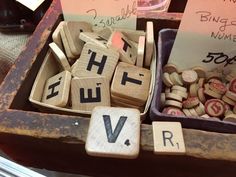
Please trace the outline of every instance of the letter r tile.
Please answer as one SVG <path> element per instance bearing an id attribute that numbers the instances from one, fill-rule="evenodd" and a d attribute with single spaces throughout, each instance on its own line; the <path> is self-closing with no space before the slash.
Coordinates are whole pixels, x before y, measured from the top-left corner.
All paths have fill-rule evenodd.
<path id="1" fill-rule="evenodd" d="M 180 123 L 178 122 L 153 122 L 152 124 L 153 128 L 153 132 L 154 148 L 154 153 L 157 154 L 167 154 L 171 155 L 173 154 L 175 155 L 182 154 L 186 153 L 184 140 L 183 137 L 182 127 Z"/>
<path id="2" fill-rule="evenodd" d="M 132 159 L 137 157 L 139 153 L 140 141 L 140 112 L 136 109 L 127 108 L 123 108 L 105 107 L 100 106 L 93 109 L 91 118 L 85 147 L 88 154 L 92 156 L 123 158 Z"/>

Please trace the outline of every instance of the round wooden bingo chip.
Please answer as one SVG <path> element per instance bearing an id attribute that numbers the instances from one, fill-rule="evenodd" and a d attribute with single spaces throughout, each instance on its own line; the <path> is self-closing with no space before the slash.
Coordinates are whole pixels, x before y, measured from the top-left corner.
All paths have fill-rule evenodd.
<path id="1" fill-rule="evenodd" d="M 222 83 L 213 83 L 213 82 L 209 84 L 209 89 L 217 93 L 222 95 L 225 94 L 225 93 L 227 90 L 226 86 Z"/>
<path id="2" fill-rule="evenodd" d="M 203 105 L 206 101 L 205 95 L 204 92 L 204 88 L 199 88 L 198 91 L 198 97 L 201 103 L 202 101 Z"/>
<path id="3" fill-rule="evenodd" d="M 173 90 L 172 93 L 176 94 L 184 98 L 185 99 L 189 98 L 188 97 L 188 93 L 186 92 L 181 91 L 177 90 Z"/>
<path id="4" fill-rule="evenodd" d="M 191 84 L 189 88 L 190 96 L 193 97 L 197 97 L 198 95 L 198 91 L 199 87 L 198 84 L 194 83 L 192 84 Z"/>
<path id="5" fill-rule="evenodd" d="M 201 88 L 202 87 L 204 87 L 205 82 L 205 78 L 199 78 L 198 82 L 198 86 Z"/>
<path id="6" fill-rule="evenodd" d="M 176 65 L 169 63 L 167 64 L 163 67 L 163 72 L 166 72 L 170 74 L 174 72 L 177 72 L 178 74 L 178 70 L 176 66 Z"/>
<path id="7" fill-rule="evenodd" d="M 198 106 L 198 105 L 200 102 L 198 98 L 199 97 L 188 97 L 187 100 L 183 101 L 182 105 L 183 103 L 183 108 L 188 108 L 186 109 L 192 108 L 196 106 Z"/>
<path id="8" fill-rule="evenodd" d="M 183 92 L 187 92 L 187 88 L 181 86 L 175 85 L 171 88 L 172 92 L 174 90 L 182 91 Z"/>
<path id="9" fill-rule="evenodd" d="M 162 113 L 163 113 L 175 116 L 184 116 L 184 114 L 180 109 L 172 107 L 168 107 L 164 109 Z"/>
<path id="10" fill-rule="evenodd" d="M 199 116 L 195 110 L 196 109 L 192 108 L 188 110 L 190 111 L 188 112 L 190 112 L 192 116 L 197 117 Z"/>
<path id="11" fill-rule="evenodd" d="M 165 94 L 172 92 L 170 91 L 172 90 L 168 87 L 166 87 L 165 90 Z"/>
<path id="12" fill-rule="evenodd" d="M 231 106 L 234 106 L 236 103 L 236 102 L 232 100 L 225 95 L 222 97 L 222 99 L 223 101 Z"/>
<path id="13" fill-rule="evenodd" d="M 166 106 L 165 105 L 166 98 L 165 93 L 161 93 L 160 102 L 160 106 L 162 107 Z"/>
<path id="14" fill-rule="evenodd" d="M 205 78 L 206 76 L 206 72 L 204 68 L 200 66 L 195 66 L 197 67 L 193 67 L 192 70 L 193 70 L 197 73 L 198 77 Z"/>
<path id="15" fill-rule="evenodd" d="M 207 84 L 204 84 L 204 88 L 207 90 L 209 90 L 209 83 L 205 83 Z"/>
<path id="16" fill-rule="evenodd" d="M 207 72 L 207 81 L 209 81 L 209 80 L 214 78 L 215 79 L 221 80 L 222 76 L 222 74 L 218 72 Z"/>
<path id="17" fill-rule="evenodd" d="M 222 81 L 221 81 L 217 79 L 213 78 L 208 81 L 209 85 L 211 83 L 216 83 L 223 84 Z"/>
<path id="18" fill-rule="evenodd" d="M 226 111 L 225 110 L 224 116 L 226 117 L 231 114 L 234 114 L 234 112 L 230 110 Z"/>
<path id="19" fill-rule="evenodd" d="M 174 85 L 172 81 L 171 82 L 169 73 L 165 72 L 163 75 L 163 79 L 162 79 L 164 83 L 167 87 L 170 87 Z"/>
<path id="20" fill-rule="evenodd" d="M 204 95 L 205 94 L 209 96 L 217 99 L 221 99 L 222 97 L 222 95 L 215 92 L 209 89 L 205 89 L 204 91 Z"/>
<path id="21" fill-rule="evenodd" d="M 234 77 L 230 75 L 226 75 L 225 79 L 227 80 L 225 81 L 231 82 L 234 78 Z"/>
<path id="22" fill-rule="evenodd" d="M 184 114 L 188 117 L 191 117 L 192 115 L 189 110 L 190 109 L 183 109 Z"/>
<path id="23" fill-rule="evenodd" d="M 226 121 L 236 123 L 236 114 L 231 114 L 227 115 L 224 119 L 224 121 Z"/>
<path id="24" fill-rule="evenodd" d="M 180 77 L 178 73 L 174 72 L 170 74 L 170 79 L 174 85 L 178 85 L 182 86 L 183 84 L 182 78 Z"/>
<path id="25" fill-rule="evenodd" d="M 184 70 L 182 73 L 182 78 L 184 82 L 184 83 L 189 84 L 191 84 L 197 81 L 198 77 L 197 73 L 193 70 Z"/>
<path id="26" fill-rule="evenodd" d="M 232 92 L 228 90 L 225 95 L 226 96 L 231 99 L 231 100 L 236 101 L 236 93 Z"/>
<path id="27" fill-rule="evenodd" d="M 236 78 L 235 78 L 230 81 L 229 90 L 232 92 L 236 93 Z"/>
<path id="28" fill-rule="evenodd" d="M 208 100 L 205 104 L 205 110 L 207 114 L 213 117 L 219 117 L 223 115 L 224 115 L 225 111 L 224 102 L 218 99 L 212 99 Z"/>
<path id="29" fill-rule="evenodd" d="M 183 98 L 180 96 L 174 93 L 167 93 L 166 95 L 166 99 L 180 101 L 178 102 L 182 102 Z"/>
<path id="30" fill-rule="evenodd" d="M 207 114 L 205 114 L 200 117 L 204 118 L 209 118 L 211 117 Z"/>
<path id="31" fill-rule="evenodd" d="M 196 107 L 195 110 L 199 116 L 201 116 L 205 114 L 205 108 L 203 104 L 201 103 L 200 102 L 199 106 Z"/>
<path id="32" fill-rule="evenodd" d="M 230 105 L 224 102 L 225 112 L 226 112 L 230 110 L 231 110 L 230 106 L 228 106 Z"/>
<path id="33" fill-rule="evenodd" d="M 179 101 L 170 100 L 166 100 L 165 105 L 166 106 L 172 106 L 176 108 L 180 108 L 181 110 L 182 106 L 182 103 L 178 102 Z"/>

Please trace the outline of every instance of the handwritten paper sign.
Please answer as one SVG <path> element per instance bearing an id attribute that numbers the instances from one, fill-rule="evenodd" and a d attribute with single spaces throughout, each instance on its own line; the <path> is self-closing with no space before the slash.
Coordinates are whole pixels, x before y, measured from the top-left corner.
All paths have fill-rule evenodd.
<path id="1" fill-rule="evenodd" d="M 33 11 L 34 11 L 46 0 L 15 0 L 18 1 L 20 3 Z"/>
<path id="2" fill-rule="evenodd" d="M 63 8 L 64 19 L 67 21 L 86 21 L 91 23 L 95 25 L 95 26 L 106 27 L 111 27 L 109 26 L 124 28 L 132 29 L 136 29 L 136 21 L 137 15 L 136 17 L 137 7 L 137 1 L 135 0 L 61 0 L 62 10 Z"/>
<path id="3" fill-rule="evenodd" d="M 176 64 L 179 68 L 181 70 L 195 66 L 201 66 L 208 70 L 213 69 L 217 67 L 230 67 L 235 66 L 236 62 L 236 16 L 235 12 L 236 8 L 236 0 L 188 0 L 188 2 L 180 26 L 169 60 L 170 63 Z"/>

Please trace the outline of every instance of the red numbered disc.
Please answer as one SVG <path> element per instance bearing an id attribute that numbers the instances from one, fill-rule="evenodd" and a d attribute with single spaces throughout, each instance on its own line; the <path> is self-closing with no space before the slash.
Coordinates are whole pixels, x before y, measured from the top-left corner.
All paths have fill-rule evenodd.
<path id="1" fill-rule="evenodd" d="M 205 109 L 208 115 L 212 116 L 213 117 L 219 117 L 223 115 L 225 111 L 225 106 L 224 102 L 218 99 L 212 99 L 208 100 L 205 104 Z"/>
<path id="2" fill-rule="evenodd" d="M 162 113 L 163 113 L 175 116 L 186 116 L 184 114 L 180 109 L 171 107 L 168 107 L 164 109 Z"/>
<path id="3" fill-rule="evenodd" d="M 229 88 L 229 90 L 235 93 L 236 93 L 236 78 L 232 79 L 234 80 L 231 80 Z"/>

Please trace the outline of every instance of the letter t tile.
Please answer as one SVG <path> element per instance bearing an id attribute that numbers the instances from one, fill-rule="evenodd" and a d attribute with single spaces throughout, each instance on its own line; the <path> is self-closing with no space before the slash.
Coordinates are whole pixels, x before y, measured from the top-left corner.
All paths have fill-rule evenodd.
<path id="1" fill-rule="evenodd" d="M 140 139 L 140 113 L 137 109 L 125 108 L 103 107 L 100 106 L 93 109 L 91 118 L 85 147 L 88 154 L 94 156 L 109 157 L 120 158 L 133 159 L 137 157 L 139 153 Z"/>

